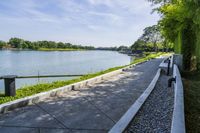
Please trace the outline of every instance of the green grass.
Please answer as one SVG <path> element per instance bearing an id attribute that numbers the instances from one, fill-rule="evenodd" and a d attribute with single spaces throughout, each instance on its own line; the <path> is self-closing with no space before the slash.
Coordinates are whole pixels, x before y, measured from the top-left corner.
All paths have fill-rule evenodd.
<path id="1" fill-rule="evenodd" d="M 185 111 L 186 125 L 186 129 L 187 133 L 196 133 L 200 132 L 200 73 L 195 72 L 192 72 L 188 73 L 184 73 L 182 74 L 183 78 L 184 87 L 185 103 Z"/>
<path id="2" fill-rule="evenodd" d="M 80 49 L 68 48 L 39 48 L 38 51 L 80 51 L 84 49 Z"/>
<path id="3" fill-rule="evenodd" d="M 112 68 L 106 70 L 91 74 L 85 75 L 75 79 L 64 81 L 58 81 L 50 83 L 36 84 L 38 85 L 29 86 L 21 88 L 16 91 L 16 95 L 15 97 L 11 97 L 0 95 L 0 104 L 8 102 L 21 98 L 42 92 L 48 91 L 53 89 L 67 85 L 68 85 L 85 80 L 98 76 L 104 74 L 120 69 L 130 65 L 128 65 L 124 65 L 126 66 L 120 66 Z M 166 54 L 167 53 L 153 53 L 155 54 L 150 54 L 147 56 L 135 59 L 135 61 L 130 64 L 131 65 L 134 64 L 143 62 L 147 60 L 155 58 L 161 55 Z"/>

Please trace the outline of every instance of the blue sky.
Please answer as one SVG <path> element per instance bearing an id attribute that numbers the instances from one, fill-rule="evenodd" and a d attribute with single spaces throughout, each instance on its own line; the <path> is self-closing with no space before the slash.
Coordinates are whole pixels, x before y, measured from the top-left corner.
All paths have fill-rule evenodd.
<path id="1" fill-rule="evenodd" d="M 156 24 L 160 17 L 156 14 L 151 14 L 152 7 L 150 3 L 145 0 L 0 0 L 0 40 L 6 41 L 12 37 L 19 37 L 24 39 L 33 41 L 42 40 L 47 40 L 69 42 L 76 44 L 90 45 L 97 46 L 114 46 L 125 45 L 130 46 L 141 35 L 144 28 L 151 25 Z"/>

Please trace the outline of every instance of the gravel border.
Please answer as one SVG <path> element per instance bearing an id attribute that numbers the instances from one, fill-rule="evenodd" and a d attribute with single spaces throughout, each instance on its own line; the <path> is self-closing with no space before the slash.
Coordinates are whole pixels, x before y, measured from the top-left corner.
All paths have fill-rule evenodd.
<path id="1" fill-rule="evenodd" d="M 132 133 L 151 132 L 155 132 L 170 133 L 171 127 L 172 117 L 173 113 L 174 97 L 174 89 L 172 88 L 167 88 L 167 84 L 168 80 L 170 77 L 162 74 L 159 79 L 154 89 L 144 104 L 131 122 L 127 128 L 124 133 Z"/>
<path id="2" fill-rule="evenodd" d="M 110 130 L 109 133 L 120 133 L 124 131 L 137 113 L 145 102 L 147 98 L 148 98 L 152 91 L 154 89 L 157 82 L 160 76 L 161 70 L 162 69 L 158 69 L 157 73 L 156 74 L 151 82 L 147 88 L 142 94 L 128 110 L 120 119 Z"/>

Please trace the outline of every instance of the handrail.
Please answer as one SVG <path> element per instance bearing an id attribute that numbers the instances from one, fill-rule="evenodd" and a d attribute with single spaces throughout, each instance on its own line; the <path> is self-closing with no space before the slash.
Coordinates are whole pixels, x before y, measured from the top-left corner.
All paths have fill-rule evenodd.
<path id="1" fill-rule="evenodd" d="M 8 96 L 15 96 L 16 94 L 16 87 L 15 82 L 16 78 L 39 78 L 37 79 L 42 78 L 57 77 L 69 77 L 84 76 L 80 74 L 78 75 L 45 75 L 29 76 L 22 76 L 12 75 L 8 75 L 0 77 L 0 81 L 2 79 L 4 79 L 5 91 L 5 95 Z"/>
<path id="2" fill-rule="evenodd" d="M 17 76 L 17 78 L 42 78 L 55 77 L 75 77 L 84 76 L 84 74 L 79 74 L 77 75 L 74 74 L 70 75 L 46 75 L 32 76 Z"/>
<path id="3" fill-rule="evenodd" d="M 24 76 L 17 76 L 14 78 L 42 78 L 55 77 L 78 77 L 86 75 L 84 74 L 76 74 L 78 75 L 74 74 L 70 74 L 68 75 L 38 75 Z M 0 79 L 4 79 L 5 77 L 6 76 L 1 76 Z"/>
<path id="4" fill-rule="evenodd" d="M 187 132 L 185 130 L 185 123 L 184 106 L 184 99 L 183 86 L 180 73 L 178 68 L 176 64 L 174 64 L 173 73 L 173 77 L 176 78 L 176 82 L 174 82 L 175 95 L 174 100 L 174 105 L 172 121 L 171 133 L 183 133 Z"/>

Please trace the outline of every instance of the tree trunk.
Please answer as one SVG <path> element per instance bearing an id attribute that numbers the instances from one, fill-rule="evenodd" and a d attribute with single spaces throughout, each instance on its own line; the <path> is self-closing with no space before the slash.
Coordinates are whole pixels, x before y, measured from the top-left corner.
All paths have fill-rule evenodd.
<path id="1" fill-rule="evenodd" d="M 187 28 L 183 30 L 182 35 L 183 33 L 182 42 L 182 46 L 183 60 L 184 70 L 189 71 L 193 70 L 192 65 L 193 67 L 192 61 L 193 63 L 192 58 L 192 54 L 194 49 L 195 43 L 195 41 L 194 36 L 195 38 L 194 30 L 193 32 L 191 26 L 188 26 Z"/>

